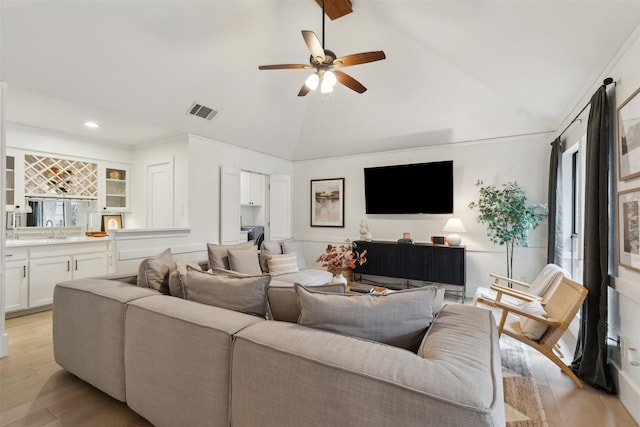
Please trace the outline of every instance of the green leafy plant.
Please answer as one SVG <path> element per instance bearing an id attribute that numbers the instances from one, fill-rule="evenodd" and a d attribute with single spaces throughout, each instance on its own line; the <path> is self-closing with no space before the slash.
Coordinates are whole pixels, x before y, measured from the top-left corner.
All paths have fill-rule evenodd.
<path id="1" fill-rule="evenodd" d="M 487 235 L 493 243 L 506 246 L 507 266 L 507 277 L 512 278 L 513 272 L 513 254 L 516 246 L 528 247 L 529 243 L 528 239 L 530 230 L 536 228 L 547 214 L 548 210 L 546 205 L 527 204 L 526 192 L 515 182 L 509 182 L 498 188 L 493 185 L 485 185 L 479 180 L 476 184 L 479 188 L 479 201 L 469 203 L 468 207 L 472 209 L 477 208 L 479 213 L 476 218 L 478 222 L 487 226 Z"/>

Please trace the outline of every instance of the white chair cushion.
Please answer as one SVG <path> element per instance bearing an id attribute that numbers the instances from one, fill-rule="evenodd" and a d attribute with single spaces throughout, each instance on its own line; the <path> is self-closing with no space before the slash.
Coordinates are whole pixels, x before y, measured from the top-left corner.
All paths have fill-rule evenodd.
<path id="1" fill-rule="evenodd" d="M 548 325 L 524 316 L 520 316 L 520 326 L 523 333 L 527 338 L 534 340 L 540 339 L 544 334 L 548 328 Z M 528 313 L 542 317 L 549 316 L 539 301 L 533 301 L 522 305 L 519 307 L 524 311 Z"/>

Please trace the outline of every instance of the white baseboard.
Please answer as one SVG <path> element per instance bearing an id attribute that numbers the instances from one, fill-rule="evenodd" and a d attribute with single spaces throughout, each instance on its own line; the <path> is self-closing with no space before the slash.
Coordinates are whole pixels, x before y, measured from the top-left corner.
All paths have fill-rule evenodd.
<path id="1" fill-rule="evenodd" d="M 8 334 L 4 333 L 4 334 L 0 335 L 0 358 L 8 356 L 9 352 L 8 345 Z"/>
<path id="2" fill-rule="evenodd" d="M 616 369 L 618 374 L 619 399 L 637 424 L 640 424 L 640 405 L 637 404 L 640 402 L 640 390 L 633 380 L 623 371 Z"/>

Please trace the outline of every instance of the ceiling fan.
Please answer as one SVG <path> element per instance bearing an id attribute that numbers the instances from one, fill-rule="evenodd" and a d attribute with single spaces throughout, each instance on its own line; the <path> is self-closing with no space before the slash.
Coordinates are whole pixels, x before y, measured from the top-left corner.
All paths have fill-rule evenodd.
<path id="1" fill-rule="evenodd" d="M 308 77 L 297 95 L 304 96 L 312 90 L 316 90 L 319 85 L 322 93 L 332 92 L 336 81 L 361 94 L 368 89 L 355 79 L 337 68 L 367 63 L 385 59 L 386 57 L 383 51 L 375 51 L 352 54 L 338 58 L 334 52 L 324 47 L 325 19 L 325 0 L 322 0 L 322 45 L 313 31 L 301 30 L 304 40 L 311 53 L 310 64 L 283 64 L 258 66 L 259 70 L 298 69 L 306 69 L 315 68 L 316 72 Z"/>

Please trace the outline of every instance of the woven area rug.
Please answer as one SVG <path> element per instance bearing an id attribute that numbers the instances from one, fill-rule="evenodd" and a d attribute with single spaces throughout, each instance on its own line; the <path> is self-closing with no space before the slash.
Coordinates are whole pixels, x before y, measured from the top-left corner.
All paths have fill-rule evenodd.
<path id="1" fill-rule="evenodd" d="M 510 337 L 503 335 L 500 340 L 503 374 L 504 397 L 507 427 L 548 427 L 539 392 L 536 384 L 526 346 Z"/>

